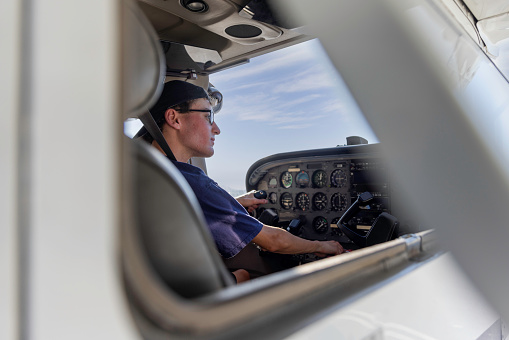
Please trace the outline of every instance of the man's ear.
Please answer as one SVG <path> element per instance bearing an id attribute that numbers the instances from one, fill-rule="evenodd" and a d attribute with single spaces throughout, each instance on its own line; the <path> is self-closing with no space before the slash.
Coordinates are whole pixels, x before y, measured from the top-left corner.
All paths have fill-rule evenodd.
<path id="1" fill-rule="evenodd" d="M 180 120 L 179 113 L 174 109 L 170 108 L 165 111 L 165 120 L 167 124 L 171 127 L 175 129 L 180 129 Z"/>

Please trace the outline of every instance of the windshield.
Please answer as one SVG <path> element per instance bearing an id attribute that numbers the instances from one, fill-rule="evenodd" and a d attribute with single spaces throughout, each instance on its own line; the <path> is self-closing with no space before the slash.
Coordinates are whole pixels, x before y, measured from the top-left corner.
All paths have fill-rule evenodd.
<path id="1" fill-rule="evenodd" d="M 364 118 L 346 86 L 328 58 L 319 41 L 316 39 L 252 59 L 250 63 L 211 75 L 209 80 L 224 96 L 223 108 L 216 117 L 216 121 L 222 132 L 216 139 L 215 155 L 207 161 L 208 174 L 233 195 L 245 192 L 245 175 L 248 168 L 259 159 L 276 153 L 321 148 L 327 148 L 346 144 L 346 136 L 361 136 L 373 144 L 379 141 Z"/>

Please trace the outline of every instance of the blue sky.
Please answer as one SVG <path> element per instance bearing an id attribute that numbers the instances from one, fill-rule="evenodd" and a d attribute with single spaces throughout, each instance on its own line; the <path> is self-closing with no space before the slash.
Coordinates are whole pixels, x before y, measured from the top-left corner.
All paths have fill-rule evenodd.
<path id="1" fill-rule="evenodd" d="M 245 190 L 245 175 L 249 167 L 259 159 L 276 153 L 330 147 L 346 144 L 346 136 L 355 135 L 365 137 L 371 144 L 378 141 L 358 108 L 347 88 L 327 57 L 318 40 L 313 40 L 252 59 L 250 63 L 211 75 L 209 80 L 224 96 L 223 108 L 216 117 L 216 121 L 222 132 L 216 139 L 214 156 L 207 160 L 209 176 L 226 189 L 232 192 Z"/>

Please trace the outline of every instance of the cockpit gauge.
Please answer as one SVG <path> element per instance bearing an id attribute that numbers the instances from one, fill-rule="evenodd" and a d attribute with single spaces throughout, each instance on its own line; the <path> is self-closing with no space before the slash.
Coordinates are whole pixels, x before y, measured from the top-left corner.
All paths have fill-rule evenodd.
<path id="1" fill-rule="evenodd" d="M 312 200 L 314 209 L 317 210 L 322 210 L 326 208 L 327 204 L 327 197 L 324 193 L 320 192 L 319 192 L 314 195 Z"/>
<path id="2" fill-rule="evenodd" d="M 296 176 L 296 184 L 297 186 L 302 188 L 304 187 L 308 187 L 310 179 L 309 174 L 305 171 L 300 171 Z"/>
<path id="3" fill-rule="evenodd" d="M 347 200 L 345 195 L 343 194 L 336 193 L 332 195 L 331 200 L 331 209 L 334 211 L 342 211 L 346 209 L 347 205 Z"/>
<path id="4" fill-rule="evenodd" d="M 296 207 L 301 210 L 304 211 L 308 211 L 310 207 L 310 199 L 308 194 L 303 192 L 297 194 L 295 201 L 296 201 Z"/>
<path id="5" fill-rule="evenodd" d="M 271 177 L 270 178 L 268 182 L 268 188 L 277 188 L 277 178 L 273 176 Z"/>
<path id="6" fill-rule="evenodd" d="M 334 187 L 340 188 L 344 186 L 346 184 L 347 180 L 347 176 L 344 170 L 340 169 L 337 169 L 333 171 L 331 175 L 331 185 Z"/>
<path id="7" fill-rule="evenodd" d="M 281 185 L 285 188 L 290 188 L 293 182 L 293 178 L 291 173 L 287 171 L 286 171 L 281 174 Z"/>
<path id="8" fill-rule="evenodd" d="M 268 197 L 268 201 L 273 204 L 276 204 L 277 202 L 277 194 L 278 193 L 272 192 L 270 193 L 269 193 Z"/>
<path id="9" fill-rule="evenodd" d="M 325 171 L 323 170 L 317 170 L 313 173 L 312 178 L 312 183 L 315 188 L 322 188 L 326 186 L 327 184 L 327 175 Z"/>
<path id="10" fill-rule="evenodd" d="M 322 234 L 327 232 L 329 228 L 328 222 L 324 217 L 320 216 L 319 216 L 315 218 L 314 217 L 312 224 L 313 229 L 318 233 Z"/>
<path id="11" fill-rule="evenodd" d="M 281 195 L 280 200 L 281 207 L 286 210 L 288 210 L 292 208 L 293 204 L 293 198 L 291 194 L 287 192 L 286 192 Z"/>

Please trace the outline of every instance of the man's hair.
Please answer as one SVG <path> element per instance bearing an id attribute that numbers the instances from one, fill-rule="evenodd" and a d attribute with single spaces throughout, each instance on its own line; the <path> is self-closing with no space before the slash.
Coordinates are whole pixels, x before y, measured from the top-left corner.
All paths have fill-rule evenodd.
<path id="1" fill-rule="evenodd" d="M 179 104 L 168 108 L 169 109 L 170 108 L 174 109 L 179 112 L 184 113 L 189 112 L 190 108 L 191 105 L 198 100 L 203 98 L 199 98 L 197 99 L 193 99 Z M 163 131 L 165 120 L 165 115 L 163 115 L 160 119 L 156 121 L 157 126 L 162 133 Z M 154 139 L 151 135 L 151 134 L 148 132 L 141 136 L 144 140 L 150 144 L 154 141 Z M 207 99 L 210 103 L 210 98 L 204 98 L 202 99 Z"/>

